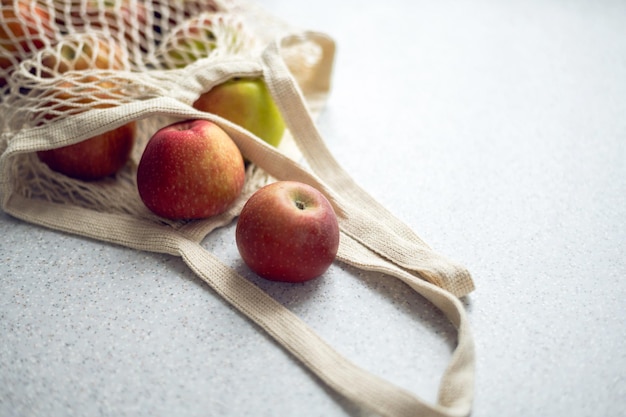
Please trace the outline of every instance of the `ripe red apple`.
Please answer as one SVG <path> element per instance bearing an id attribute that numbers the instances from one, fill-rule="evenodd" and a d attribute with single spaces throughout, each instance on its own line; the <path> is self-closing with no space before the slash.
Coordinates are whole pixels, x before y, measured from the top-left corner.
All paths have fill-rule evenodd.
<path id="1" fill-rule="evenodd" d="M 302 183 L 290 181 L 280 181 L 265 186 L 253 194 L 243 207 L 236 226 L 236 244 L 244 262 L 255 272 L 262 277 L 273 281 L 302 282 L 318 277 L 327 270 L 336 257 L 339 244 L 339 230 L 337 218 L 331 205 L 324 195 L 313 187 Z"/>
<path id="2" fill-rule="evenodd" d="M 46 40 L 51 41 L 54 37 L 48 6 L 42 3 L 28 0 L 2 0 L 0 12 L 0 87 L 6 84 L 4 72 L 23 59 L 25 55 L 41 49 L 45 46 Z"/>
<path id="3" fill-rule="evenodd" d="M 145 205 L 157 215 L 171 219 L 196 219 L 209 217 L 224 212 L 240 194 L 245 180 L 244 162 L 241 153 L 230 137 L 218 125 L 206 120 L 187 120 L 164 127 L 155 133 L 149 141 L 142 155 L 137 172 L 137 185 L 140 196 Z"/>
<path id="4" fill-rule="evenodd" d="M 262 79 L 256 78 L 234 78 L 214 87 L 200 96 L 193 105 L 196 109 L 218 115 L 242 127 L 273 146 L 278 146 L 282 139 L 285 128 L 285 123 L 279 110 Z"/>
<path id="5" fill-rule="evenodd" d="M 37 156 L 53 170 L 73 178 L 87 181 L 98 180 L 114 174 L 122 168 L 128 160 L 134 144 L 136 127 L 135 121 L 112 130 L 95 136 L 78 143 L 54 149 L 46 150 L 37 152 Z M 115 87 L 110 81 L 98 81 L 93 75 L 84 77 L 76 81 L 62 81 L 57 88 L 48 91 L 42 97 L 46 104 L 45 108 L 47 113 L 43 115 L 43 119 L 50 120 L 58 118 L 61 114 L 68 115 L 77 114 L 92 109 L 102 109 L 112 107 L 111 103 L 98 103 L 98 99 L 111 99 L 115 97 L 110 91 L 114 91 Z"/>
<path id="6" fill-rule="evenodd" d="M 101 179 L 117 172 L 128 160 L 134 142 L 135 124 L 131 123 L 119 128 L 69 146 L 38 152 L 39 159 L 48 165 L 50 169 L 64 174 L 70 177 L 87 181 Z"/>
<path id="7" fill-rule="evenodd" d="M 73 178 L 90 181 L 101 179 L 115 173 L 125 165 L 130 156 L 134 143 L 136 124 L 132 122 L 113 130 L 90 138 L 82 142 L 56 149 L 41 151 L 37 153 L 40 160 L 47 164 L 49 168 Z M 124 65 L 120 58 L 122 48 L 111 40 L 107 41 L 95 36 L 86 35 L 80 38 L 64 40 L 57 45 L 55 51 L 45 55 L 40 59 L 43 66 L 42 76 L 47 77 L 73 71 L 85 71 L 91 69 L 121 69 Z M 47 104 L 41 108 L 46 112 L 43 118 L 48 120 L 79 113 L 92 109 L 102 109 L 112 107 L 111 101 L 120 100 L 118 88 L 111 80 L 100 80 L 97 74 L 91 73 L 84 76 L 62 81 L 57 88 L 45 91 L 41 100 Z"/>

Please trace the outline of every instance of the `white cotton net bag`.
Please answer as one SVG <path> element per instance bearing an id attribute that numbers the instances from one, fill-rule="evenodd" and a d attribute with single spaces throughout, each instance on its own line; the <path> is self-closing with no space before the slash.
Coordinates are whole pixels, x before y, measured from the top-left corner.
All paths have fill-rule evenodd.
<path id="1" fill-rule="evenodd" d="M 329 387 L 360 406 L 384 416 L 467 416 L 472 410 L 474 366 L 474 346 L 464 306 L 459 299 L 475 289 L 468 270 L 439 254 L 356 184 L 331 156 L 313 121 L 324 105 L 329 89 L 336 44 L 322 33 L 298 30 L 247 2 L 236 0 L 147 0 L 1 0 L 0 26 L 0 204 L 5 213 L 35 224 L 132 248 L 178 256 L 217 293 L 265 331 Z M 375 271 L 399 279 L 440 309 L 458 330 L 457 346 L 439 383 L 439 398 L 431 405 L 409 392 L 375 376 L 338 354 L 294 314 L 212 255 L 201 243 L 214 228 L 231 223 L 252 193 L 270 181 L 285 179 L 306 182 L 322 191 L 334 207 L 339 220 L 341 239 L 337 260 L 364 270 Z M 146 143 L 156 131 L 174 121 L 200 117 L 216 122 L 229 134 L 249 163 L 243 192 L 226 212 L 200 221 L 170 220 L 152 214 L 142 203 L 136 187 L 136 169 Z M 195 109 L 192 105 L 201 94 L 234 77 L 262 78 L 279 108 L 287 127 L 281 145 L 276 149 L 243 128 L 215 115 Z M 81 146 L 116 131 L 124 138 L 116 141 L 121 157 L 97 172 L 64 172 L 50 156 L 69 146 Z"/>
<path id="2" fill-rule="evenodd" d="M 3 199 L 15 194 L 31 199 L 40 199 L 58 204 L 78 205 L 99 212 L 119 212 L 155 220 L 138 199 L 134 182 L 135 169 L 145 143 L 158 128 L 183 117 L 163 108 L 165 102 L 176 100 L 179 105 L 191 104 L 200 93 L 235 73 L 229 74 L 227 69 L 213 79 L 202 73 L 202 68 L 231 61 L 242 63 L 255 62 L 267 42 L 286 26 L 250 5 L 223 0 L 191 1 L 76 0 L 43 2 L 21 0 L 3 1 L 0 57 L 1 97 L 0 108 L 4 147 L 13 141 L 20 141 L 22 147 L 31 148 L 6 158 L 3 168 L 8 174 L 3 176 Z M 130 161 L 111 175 L 88 182 L 55 171 L 42 162 L 35 149 L 55 148 L 79 142 L 122 126 L 131 126 L 135 132 Z M 303 79 L 307 76 L 305 67 L 315 66 L 319 55 L 310 42 L 304 41 L 288 50 L 295 69 L 299 68 Z M 267 179 L 252 165 L 242 200 Z M 142 106 L 142 114 L 130 115 L 139 102 Z M 157 218 L 158 223 L 185 224 Z M 28 135 L 28 141 L 19 139 Z"/>

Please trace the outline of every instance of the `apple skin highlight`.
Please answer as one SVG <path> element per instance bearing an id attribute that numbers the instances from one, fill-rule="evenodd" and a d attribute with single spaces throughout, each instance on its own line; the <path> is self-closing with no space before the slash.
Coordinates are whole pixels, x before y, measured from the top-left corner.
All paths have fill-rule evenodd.
<path id="1" fill-rule="evenodd" d="M 204 93 L 194 102 L 193 107 L 199 110 L 218 115 L 244 128 L 271 145 L 276 147 L 281 143 L 285 130 L 285 123 L 279 110 L 263 80 L 259 78 L 234 78 L 216 86 Z"/>
<path id="2" fill-rule="evenodd" d="M 142 155 L 137 171 L 137 186 L 141 199 L 150 210 L 159 216 L 174 220 L 207 218 L 224 212 L 240 194 L 245 180 L 245 171 L 243 159 L 239 150 L 230 137 L 217 125 L 207 120 L 190 120 L 176 123 L 165 127 L 156 132 L 149 141 Z"/>
<path id="3" fill-rule="evenodd" d="M 331 205 L 324 195 L 316 189 L 306 184 L 292 181 L 279 181 L 263 187 L 250 197 L 241 212 L 236 227 L 236 244 L 242 258 L 249 268 L 262 277 L 269 280 L 297 283 L 306 281 L 320 276 L 329 268 L 336 256 L 339 245 L 340 232 L 336 215 Z"/>

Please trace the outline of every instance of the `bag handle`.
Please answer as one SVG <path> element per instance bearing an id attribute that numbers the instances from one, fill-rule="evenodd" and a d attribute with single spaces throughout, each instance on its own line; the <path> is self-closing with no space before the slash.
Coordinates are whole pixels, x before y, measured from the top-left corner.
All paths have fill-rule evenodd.
<path id="1" fill-rule="evenodd" d="M 337 212 L 342 232 L 338 260 L 365 270 L 377 271 L 400 279 L 443 311 L 459 332 L 457 346 L 441 380 L 437 405 L 430 405 L 408 392 L 371 375 L 339 356 L 316 337 L 305 332 L 300 326 L 282 323 L 276 329 L 271 322 L 262 326 L 329 386 L 356 403 L 389 417 L 427 416 L 446 417 L 466 416 L 470 413 L 474 390 L 474 345 L 464 307 L 457 297 L 473 290 L 473 283 L 469 274 L 464 268 L 436 254 L 413 232 L 354 183 L 336 162 L 324 144 L 307 109 L 303 95 L 280 57 L 280 46 L 284 39 L 268 47 L 264 55 L 264 78 L 285 118 L 293 138 L 302 151 L 304 158 L 314 172 L 308 170 L 263 142 L 227 122 L 224 126 L 247 157 L 275 178 L 298 180 L 316 187 L 328 197 Z M 322 35 L 310 33 L 303 35 L 327 43 L 332 41 Z M 435 283 L 424 281 L 422 275 Z M 349 204 L 356 199 L 360 204 Z M 196 272 L 202 274 L 202 267 Z"/>
<path id="2" fill-rule="evenodd" d="M 402 268 L 406 269 L 459 296 L 465 296 L 475 288 L 469 272 L 465 268 L 438 254 L 434 251 L 405 224 L 394 216 L 358 185 L 353 180 L 334 158 L 319 133 L 308 110 L 302 93 L 281 56 L 282 47 L 304 37 L 318 43 L 323 51 L 320 76 L 329 77 L 330 60 L 334 51 L 334 42 L 324 34 L 306 31 L 303 35 L 294 35 L 280 39 L 268 46 L 263 55 L 265 80 L 283 115 L 296 143 L 313 172 L 333 190 L 341 193 L 335 195 L 336 204 L 342 207 L 349 216 L 344 223 L 344 232 Z M 329 87 L 330 81 L 321 81 L 320 85 Z"/>
<path id="3" fill-rule="evenodd" d="M 473 395 L 474 351 L 467 318 L 461 302 L 451 293 L 419 278 L 430 273 L 455 282 L 447 272 L 458 270 L 443 259 L 432 255 L 423 242 L 359 188 L 337 166 L 333 158 L 327 162 L 324 148 L 318 152 L 321 139 L 308 113 L 301 94 L 280 58 L 280 43 L 267 48 L 262 69 L 252 65 L 250 73 L 264 75 L 305 158 L 315 172 L 308 171 L 270 146 L 236 126 L 221 119 L 194 110 L 175 100 L 157 100 L 163 113 L 192 117 L 206 117 L 221 124 L 231 135 L 246 156 L 277 179 L 296 179 L 316 186 L 328 196 L 338 212 L 342 233 L 338 259 L 359 268 L 381 272 L 400 279 L 440 308 L 458 329 L 458 342 L 447 369 L 442 377 L 437 404 L 430 405 L 407 391 L 373 375 L 344 358 L 329 346 L 296 316 L 257 287 L 220 262 L 196 241 L 171 228 L 123 215 L 101 213 L 95 216 L 78 207 L 57 205 L 41 201 L 34 201 L 16 194 L 5 195 L 3 205 L 9 213 L 31 222 L 138 249 L 181 256 L 193 271 L 217 292 L 253 321 L 258 324 L 329 386 L 355 403 L 389 417 L 429 416 L 438 417 L 461 417 L 469 415 Z M 366 212 L 348 203 L 353 197 L 368 204 Z M 143 103 L 135 109 L 138 113 L 152 111 L 151 103 Z M 388 242 L 378 242 L 367 234 L 380 233 Z M 410 271 L 403 266 L 407 253 L 414 269 Z M 14 149 L 3 157 L 21 151 L 15 142 L 8 147 Z M 338 178 L 324 171 L 326 165 Z M 394 250 L 395 245 L 402 245 L 401 251 Z M 316 35 L 311 35 L 313 39 L 321 39 Z"/>
<path id="4" fill-rule="evenodd" d="M 50 203 L 14 195 L 11 199 L 8 212 L 30 222 L 137 249 L 180 256 L 189 267 L 218 294 L 259 326 L 331 388 L 355 403 L 386 417 L 465 417 L 470 413 L 473 394 L 474 350 L 467 317 L 459 300 L 450 293 L 414 276 L 381 258 L 344 233 L 341 235 L 338 259 L 361 269 L 375 271 L 399 278 L 442 310 L 458 330 L 458 342 L 447 369 L 441 379 L 438 404 L 430 405 L 409 392 L 358 367 L 334 350 L 300 319 L 262 290 L 224 264 L 195 241 L 167 226 L 158 226 L 149 221 L 108 213 L 92 216 L 79 207 L 60 205 L 50 211 Z"/>
<path id="5" fill-rule="evenodd" d="M 430 413 L 419 414 L 417 413 L 409 415 L 432 416 L 467 416 L 471 411 L 474 393 L 475 353 L 473 340 L 468 319 L 462 303 L 452 294 L 403 270 L 372 252 L 355 240 L 347 236 L 342 236 L 342 242 L 337 259 L 362 270 L 373 271 L 396 277 L 408 285 L 414 290 L 432 303 L 444 313 L 457 330 L 457 345 L 446 369 L 440 381 L 437 404 L 430 409 Z"/>
<path id="6" fill-rule="evenodd" d="M 459 332 L 459 343 L 440 385 L 438 405 L 430 405 L 407 391 L 390 383 L 355 365 L 333 349 L 299 318 L 262 290 L 227 267 L 199 244 L 188 240 L 179 241 L 180 254 L 189 267 L 215 291 L 263 329 L 327 385 L 356 404 L 386 417 L 463 417 L 469 415 L 473 394 L 473 347 L 466 317 L 460 301 L 450 294 L 427 282 L 419 280 L 378 257 L 343 233 L 340 240 L 340 258 L 360 268 L 369 269 L 400 277 L 417 291 L 440 307 L 457 327 Z"/>

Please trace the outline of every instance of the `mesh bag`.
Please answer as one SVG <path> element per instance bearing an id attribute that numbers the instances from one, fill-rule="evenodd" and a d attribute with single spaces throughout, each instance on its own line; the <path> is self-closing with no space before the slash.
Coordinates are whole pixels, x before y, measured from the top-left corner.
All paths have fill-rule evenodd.
<path id="1" fill-rule="evenodd" d="M 475 289 L 468 270 L 435 252 L 410 229 L 359 187 L 332 157 L 314 124 L 329 91 L 335 48 L 334 40 L 321 33 L 297 30 L 253 4 L 237 0 L 154 0 L 143 2 L 132 0 L 2 0 L 0 31 L 0 199 L 3 210 L 12 216 L 43 226 L 137 249 L 179 256 L 201 279 L 270 335 L 323 382 L 358 405 L 386 416 L 465 416 L 470 413 L 473 396 L 474 349 L 467 316 L 459 298 Z M 399 279 L 441 309 L 458 330 L 458 344 L 441 379 L 437 404 L 429 404 L 406 390 L 377 377 L 342 357 L 285 307 L 225 265 L 202 246 L 202 242 L 215 228 L 232 223 L 253 191 L 274 180 L 296 180 L 315 186 L 330 200 L 338 216 L 342 236 L 337 260 L 364 270 L 377 271 Z M 147 141 L 157 130 L 173 122 L 192 118 L 208 119 L 220 125 L 233 139 L 249 163 L 243 192 L 225 213 L 203 220 L 175 221 L 155 216 L 142 203 L 136 188 L 136 168 Z M 288 127 L 280 146 L 275 149 L 246 130 L 215 115 L 197 110 L 191 104 L 204 92 L 233 77 L 259 77 L 264 80 Z M 133 138 L 129 159 L 115 174 L 96 181 L 77 180 L 50 169 L 39 156 L 41 152 L 79 143 L 119 128 L 127 128 Z"/>

